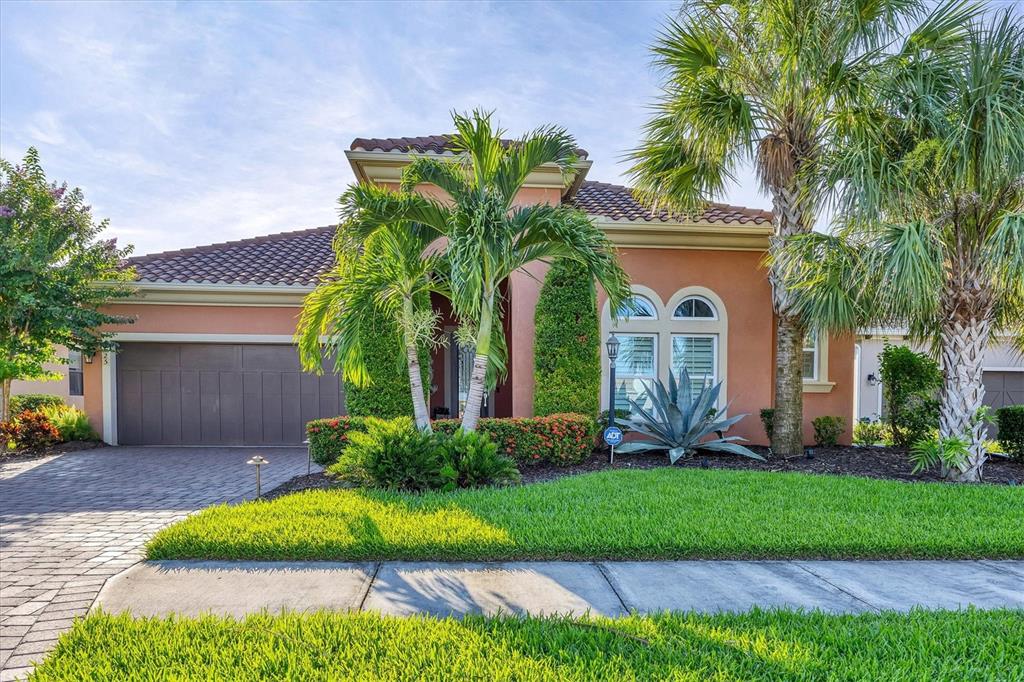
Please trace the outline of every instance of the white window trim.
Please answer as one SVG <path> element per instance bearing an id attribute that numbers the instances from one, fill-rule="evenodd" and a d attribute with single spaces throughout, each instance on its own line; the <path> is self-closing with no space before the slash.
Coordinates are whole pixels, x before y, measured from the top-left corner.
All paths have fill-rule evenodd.
<path id="1" fill-rule="evenodd" d="M 835 386 L 835 382 L 829 381 L 828 367 L 829 341 L 828 335 L 818 333 L 815 348 L 815 378 L 803 378 L 803 393 L 831 393 Z M 802 353 L 801 355 L 801 367 L 802 365 Z"/>

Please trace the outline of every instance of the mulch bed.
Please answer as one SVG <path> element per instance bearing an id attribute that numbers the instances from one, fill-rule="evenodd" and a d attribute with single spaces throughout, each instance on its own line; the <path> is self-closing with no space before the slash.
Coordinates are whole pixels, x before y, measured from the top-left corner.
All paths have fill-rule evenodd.
<path id="1" fill-rule="evenodd" d="M 89 450 L 107 446 L 101 441 L 70 441 L 41 448 L 7 451 L 0 450 L 0 464 L 29 461 L 64 453 L 75 451 Z"/>
<path id="2" fill-rule="evenodd" d="M 804 456 L 787 459 L 769 456 L 767 448 L 754 445 L 751 449 L 766 457 L 766 462 L 730 455 L 699 455 L 691 459 L 679 461 L 675 466 L 694 468 L 751 470 L 774 472 L 797 472 L 833 475 L 850 475 L 907 482 L 942 481 L 936 470 L 914 474 L 905 449 L 885 447 L 866 447 L 844 446 L 821 448 L 813 448 L 811 457 Z M 550 481 L 563 477 L 611 469 L 650 469 L 669 465 L 666 454 L 645 454 L 617 455 L 614 464 L 608 464 L 608 450 L 594 450 L 587 460 L 577 465 L 566 467 L 543 464 L 522 467 L 522 484 Z M 992 456 L 984 466 L 984 481 L 989 484 L 1024 485 L 1024 462 Z M 354 485 L 337 481 L 321 473 L 297 476 L 262 497 L 272 499 L 289 493 L 312 489 L 350 488 Z"/>

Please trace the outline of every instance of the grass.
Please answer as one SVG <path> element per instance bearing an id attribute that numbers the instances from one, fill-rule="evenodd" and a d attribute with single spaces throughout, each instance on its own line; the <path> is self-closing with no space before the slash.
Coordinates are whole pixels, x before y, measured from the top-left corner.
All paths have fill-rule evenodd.
<path id="1" fill-rule="evenodd" d="M 896 482 L 849 477 L 735 471 L 664 468 L 645 471 L 610 471 L 564 478 L 543 484 L 416 495 L 362 490 L 307 491 L 269 501 L 211 507 L 159 532 L 147 546 L 149 559 L 196 558 L 225 559 L 440 560 L 745 558 L 1011 558 L 1024 556 L 1024 487 L 977 486 Z"/>
<path id="2" fill-rule="evenodd" d="M 210 616 L 199 619 L 144 619 L 96 614 L 78 622 L 34 673 L 32 680 L 130 679 L 135 680 L 196 679 L 252 680 L 275 679 L 314 680 L 346 679 L 499 680 L 829 680 L 1024 680 L 1024 612 L 967 610 L 849 615 L 772 611 L 712 615 L 666 614 L 608 619 L 469 617 L 461 620 L 421 617 L 397 618 L 368 613 L 325 613 L 277 616 L 257 615 L 238 621 Z"/>

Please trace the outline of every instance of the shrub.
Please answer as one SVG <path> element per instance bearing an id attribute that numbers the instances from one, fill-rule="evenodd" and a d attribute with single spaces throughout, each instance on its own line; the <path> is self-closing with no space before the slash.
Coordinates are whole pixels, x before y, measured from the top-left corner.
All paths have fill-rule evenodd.
<path id="1" fill-rule="evenodd" d="M 952 436 L 943 438 L 937 437 L 924 438 L 916 442 L 911 448 L 910 459 L 914 465 L 912 473 L 932 468 L 937 465 L 941 465 L 943 476 L 947 471 L 965 464 L 969 456 L 970 441 L 967 437 Z"/>
<path id="2" fill-rule="evenodd" d="M 442 463 L 437 441 L 434 435 L 417 429 L 410 417 L 401 417 L 391 420 L 367 418 L 365 422 L 366 431 L 351 431 L 349 444 L 344 450 L 338 461 L 329 468 L 329 472 L 349 481 L 392 490 L 420 491 L 438 489 L 445 486 L 446 481 L 442 473 Z"/>
<path id="3" fill-rule="evenodd" d="M 845 430 L 845 420 L 839 416 L 830 416 L 826 415 L 813 419 L 812 423 L 816 445 L 820 447 L 833 446 L 837 445 L 839 438 Z"/>
<path id="4" fill-rule="evenodd" d="M 345 399 L 346 411 L 350 416 L 373 417 L 386 419 L 413 414 L 412 402 L 408 372 L 400 360 L 404 355 L 400 334 L 394 323 L 379 315 L 366 314 L 360 324 L 368 326 L 363 336 L 362 352 L 372 384 L 361 388 L 351 384 L 345 384 Z M 429 386 L 429 353 L 423 351 L 420 355 L 424 386 Z"/>
<path id="5" fill-rule="evenodd" d="M 858 445 L 869 446 L 885 442 L 891 438 L 888 425 L 880 421 L 859 421 L 854 425 L 853 436 L 853 442 Z"/>
<path id="6" fill-rule="evenodd" d="M 585 266 L 570 259 L 558 259 L 552 266 L 545 279 L 535 311 L 535 382 L 534 411 L 539 416 L 566 413 L 577 413 L 593 416 L 597 414 L 599 408 L 601 381 L 599 322 L 594 281 L 587 272 Z"/>
<path id="7" fill-rule="evenodd" d="M 883 384 L 883 390 L 888 410 L 888 419 L 892 429 L 892 440 L 894 445 L 904 447 L 928 437 L 930 430 L 938 426 L 939 414 L 939 402 L 935 396 L 942 383 L 942 375 L 936 362 L 925 354 L 916 352 L 905 346 L 891 345 L 887 343 L 879 357 L 881 361 L 880 374 Z"/>
<path id="8" fill-rule="evenodd" d="M 774 408 L 764 408 L 760 410 L 760 416 L 764 430 L 770 443 L 773 437 L 774 419 L 775 412 Z"/>
<path id="9" fill-rule="evenodd" d="M 445 487 L 449 489 L 456 487 L 462 488 L 515 483 L 520 480 L 520 475 L 513 460 L 498 452 L 498 447 L 486 434 L 478 432 L 466 432 L 459 428 L 453 435 L 438 434 L 437 439 L 442 461 L 442 474 L 448 481 Z"/>
<path id="10" fill-rule="evenodd" d="M 11 415 L 17 415 L 27 410 L 35 412 L 47 408 L 53 408 L 65 405 L 63 400 L 60 396 L 45 394 L 22 394 L 10 396 L 9 409 Z"/>
<path id="11" fill-rule="evenodd" d="M 2 426 L 2 430 L 8 440 L 13 441 L 16 448 L 39 448 L 59 442 L 60 434 L 43 412 L 24 410 L 13 419 Z"/>
<path id="12" fill-rule="evenodd" d="M 478 423 L 478 431 L 486 434 L 497 444 L 499 451 L 521 464 L 534 464 L 546 462 L 561 466 L 566 466 L 582 462 L 593 451 L 597 430 L 595 420 L 590 416 L 578 414 L 558 414 L 541 417 L 523 418 L 483 418 Z M 453 434 L 460 426 L 459 420 L 438 420 L 432 424 L 439 433 Z"/>
<path id="13" fill-rule="evenodd" d="M 62 442 L 76 441 L 99 440 L 99 436 L 89 422 L 87 415 L 76 407 L 65 405 L 54 407 L 46 407 L 41 410 L 57 430 Z"/>
<path id="14" fill-rule="evenodd" d="M 349 435 L 353 431 L 366 432 L 366 417 L 340 416 L 338 417 L 314 420 L 307 423 L 306 430 L 311 456 L 314 462 L 326 467 L 336 462 L 350 442 Z"/>
<path id="15" fill-rule="evenodd" d="M 999 442 L 1005 452 L 1011 457 L 1017 459 L 1024 459 L 1024 404 L 999 408 L 996 412 L 999 431 Z"/>

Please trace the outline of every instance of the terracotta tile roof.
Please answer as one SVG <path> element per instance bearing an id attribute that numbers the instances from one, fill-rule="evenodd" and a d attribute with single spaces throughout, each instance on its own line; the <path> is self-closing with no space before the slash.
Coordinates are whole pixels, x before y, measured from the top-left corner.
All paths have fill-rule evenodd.
<path id="1" fill-rule="evenodd" d="M 316 284 L 318 275 L 330 269 L 334 263 L 332 244 L 336 226 L 326 226 L 306 230 L 282 233 L 235 241 L 140 256 L 128 259 L 127 264 L 135 267 L 140 281 L 151 282 L 183 282 L 198 283 L 307 286 Z"/>
<path id="2" fill-rule="evenodd" d="M 602 216 L 613 220 L 655 222 L 677 222 L 683 218 L 679 215 L 663 209 L 653 212 L 635 199 L 629 187 L 593 181 L 584 181 L 569 203 L 591 215 Z M 727 224 L 735 222 L 742 224 L 752 223 L 758 225 L 770 223 L 772 216 L 770 211 L 711 203 L 698 218 L 711 223 L 721 222 Z"/>
<path id="3" fill-rule="evenodd" d="M 448 154 L 452 153 L 450 134 L 419 137 L 375 138 L 355 138 L 349 148 L 353 151 L 412 152 L 440 154 Z M 585 159 L 588 155 L 587 151 L 577 147 L 576 152 L 579 157 Z M 501 142 L 506 145 L 510 144 L 514 141 L 506 139 Z"/>

